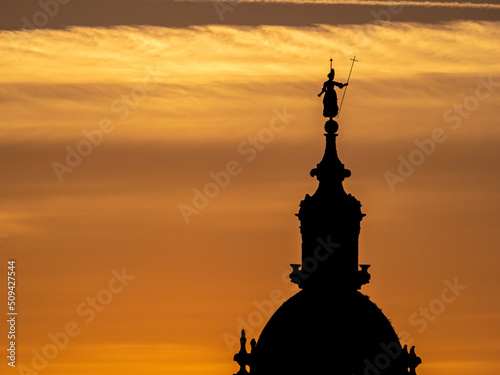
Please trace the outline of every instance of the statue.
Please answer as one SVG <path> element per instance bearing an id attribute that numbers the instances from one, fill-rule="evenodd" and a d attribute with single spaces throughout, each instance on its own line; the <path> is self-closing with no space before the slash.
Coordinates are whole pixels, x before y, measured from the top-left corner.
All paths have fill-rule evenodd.
<path id="1" fill-rule="evenodd" d="M 327 76 L 329 77 L 328 81 L 324 82 L 322 90 L 318 96 L 319 98 L 324 92 L 325 94 L 323 101 L 324 107 L 323 112 L 323 116 L 327 117 L 331 120 L 339 115 L 340 109 L 339 110 L 337 95 L 335 89 L 335 85 L 341 89 L 348 86 L 350 77 L 354 63 L 354 62 L 359 61 L 354 57 L 353 61 L 347 82 L 344 84 L 333 80 L 335 76 L 335 72 L 332 66 L 332 59 L 330 59 L 330 72 Z M 341 107 L 343 102 L 345 94 L 345 90 L 342 99 Z"/>
<path id="2" fill-rule="evenodd" d="M 323 100 L 324 109 L 323 110 L 323 117 L 329 117 L 332 121 L 333 117 L 336 117 L 339 111 L 337 95 L 334 87 L 336 86 L 341 89 L 348 85 L 348 83 L 345 84 L 334 81 L 335 73 L 333 67 L 328 75 L 328 81 L 324 82 L 322 90 L 318 95 L 320 98 L 322 94 L 325 93 Z"/>

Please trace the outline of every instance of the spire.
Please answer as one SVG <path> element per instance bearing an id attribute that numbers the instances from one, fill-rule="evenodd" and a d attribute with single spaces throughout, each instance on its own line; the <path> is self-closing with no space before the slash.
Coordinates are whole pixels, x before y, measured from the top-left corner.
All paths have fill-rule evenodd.
<path id="1" fill-rule="evenodd" d="M 337 132 L 339 127 L 337 122 L 331 119 L 325 123 L 326 139 L 326 146 L 323 158 L 316 168 L 312 169 L 310 173 L 311 177 L 316 177 L 320 182 L 318 189 L 315 195 L 325 195 L 325 198 L 329 196 L 331 197 L 336 196 L 346 195 L 342 183 L 344 179 L 350 177 L 351 173 L 350 170 L 346 169 L 339 159 L 336 146 L 336 142 Z"/>
<path id="2" fill-rule="evenodd" d="M 318 179 L 319 185 L 315 193 L 311 197 L 308 193 L 300 205 L 300 209 L 297 215 L 301 223 L 300 227 L 302 238 L 302 264 L 293 264 L 290 279 L 304 289 L 332 289 L 353 290 L 360 289 L 361 285 L 368 283 L 370 276 L 368 272 L 369 265 L 361 265 L 360 271 L 358 261 L 358 240 L 360 229 L 360 222 L 365 215 L 361 212 L 361 204 L 356 198 L 345 192 L 342 182 L 352 174 L 339 159 L 336 141 L 338 135 L 339 125 L 332 117 L 338 113 L 337 97 L 335 91 L 335 86 L 342 88 L 347 85 L 333 81 L 333 77 L 329 73 L 329 81 L 325 82 L 321 94 L 325 92 L 323 116 L 330 118 L 325 124 L 326 147 L 323 158 L 317 166 L 311 170 L 310 175 Z"/>
<path id="3" fill-rule="evenodd" d="M 325 123 L 326 145 L 324 155 L 321 161 L 311 172 L 311 176 L 318 179 L 319 185 L 315 193 L 311 197 L 308 193 L 305 198 L 300 204 L 300 209 L 297 215 L 301 223 L 300 229 L 302 237 L 302 264 L 292 264 L 291 280 L 302 288 L 356 290 L 369 281 L 370 276 L 367 271 L 369 265 L 362 265 L 360 271 L 358 263 L 358 238 L 360 230 L 360 222 L 365 215 L 361 212 L 361 204 L 356 198 L 344 191 L 343 180 L 352 174 L 339 159 L 336 144 L 337 132 L 339 127 L 337 122 L 331 119 Z"/>

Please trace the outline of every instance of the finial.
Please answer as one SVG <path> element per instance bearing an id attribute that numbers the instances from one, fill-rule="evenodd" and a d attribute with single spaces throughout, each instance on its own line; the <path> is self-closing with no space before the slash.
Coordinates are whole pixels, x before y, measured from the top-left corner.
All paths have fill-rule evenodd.
<path id="1" fill-rule="evenodd" d="M 240 343 L 241 347 L 239 352 L 234 355 L 234 361 L 237 362 L 240 367 L 239 371 L 234 375 L 250 375 L 245 366 L 251 366 L 251 361 L 252 353 L 248 353 L 246 349 L 246 344 L 247 338 L 246 340 L 245 330 L 242 330 L 241 334 Z M 257 344 L 253 338 L 251 344 L 252 352 Z"/>
<path id="2" fill-rule="evenodd" d="M 329 134 L 334 134 L 338 131 L 339 127 L 338 123 L 334 120 L 332 119 L 328 119 L 330 120 L 327 120 L 324 127 L 326 132 Z"/>
<path id="3" fill-rule="evenodd" d="M 330 72 L 332 70 L 332 66 L 333 60 L 331 57 L 330 62 Z"/>
<path id="4" fill-rule="evenodd" d="M 408 358 L 409 375 L 416 375 L 416 371 L 415 370 L 418 365 L 422 363 L 422 362 L 421 358 L 416 355 L 415 352 L 415 346 L 412 346 L 409 353 Z"/>

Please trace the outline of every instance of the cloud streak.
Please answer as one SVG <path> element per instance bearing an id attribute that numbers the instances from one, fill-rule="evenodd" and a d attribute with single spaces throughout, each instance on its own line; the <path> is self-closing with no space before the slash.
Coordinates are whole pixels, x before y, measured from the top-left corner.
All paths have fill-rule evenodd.
<path id="1" fill-rule="evenodd" d="M 290 1 L 275 0 L 265 1 L 239 1 L 236 6 L 210 1 L 136 1 L 108 0 L 104 3 L 99 0 L 73 0 L 67 4 L 62 5 L 55 11 L 41 7 L 38 2 L 7 2 L 0 4 L 0 13 L 10 15 L 0 19 L 0 29 L 9 30 L 34 29 L 63 29 L 73 26 L 101 27 L 142 25 L 146 26 L 183 27 L 218 24 L 254 26 L 261 25 L 305 26 L 317 24 L 344 25 L 349 24 L 364 24 L 388 19 L 388 11 L 400 10 L 390 21 L 437 23 L 458 20 L 484 20 L 495 21 L 499 19 L 500 5 L 492 3 L 475 1 L 463 2 L 403 1 L 395 3 L 376 0 L 364 1 L 304 0 Z"/>
<path id="2" fill-rule="evenodd" d="M 323 4 L 346 5 L 371 6 L 415 7 L 434 7 L 457 8 L 480 9 L 500 9 L 500 5 L 484 2 L 464 2 L 448 1 L 444 2 L 438 1 L 407 1 L 403 0 L 395 1 L 373 0 L 242 0 L 243 3 L 278 3 L 301 4 Z M 197 0 L 175 0 L 178 1 L 199 1 Z"/>

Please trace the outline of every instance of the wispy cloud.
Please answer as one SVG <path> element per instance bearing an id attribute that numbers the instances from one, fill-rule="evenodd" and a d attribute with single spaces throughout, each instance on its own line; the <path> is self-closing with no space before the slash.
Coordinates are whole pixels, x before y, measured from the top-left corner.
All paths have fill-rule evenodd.
<path id="1" fill-rule="evenodd" d="M 429 1 L 407 0 L 396 2 L 377 0 L 254 0 L 231 2 L 205 0 L 153 1 L 142 0 L 138 1 L 110 0 L 103 2 L 99 0 L 73 0 L 62 6 L 53 8 L 42 7 L 43 2 L 7 2 L 1 5 L 3 13 L 10 16 L 0 18 L 0 29 L 9 30 L 34 29 L 63 29 L 73 26 L 99 27 L 144 25 L 170 27 L 184 27 L 219 24 L 255 26 L 261 25 L 301 26 L 319 24 L 341 25 L 350 24 L 364 24 L 387 19 L 394 21 L 436 23 L 458 20 L 495 21 L 499 19 L 500 5 L 494 2 L 471 0 L 465 2 L 455 1 Z"/>
<path id="2" fill-rule="evenodd" d="M 463 8 L 494 9 L 500 9 L 500 5 L 484 2 L 467 2 L 445 1 L 410 1 L 400 0 L 396 1 L 372 0 L 242 0 L 241 3 L 279 3 L 302 4 L 324 4 L 347 5 L 372 6 L 380 6 L 429 7 Z M 199 0 L 175 0 L 178 1 L 201 1 Z M 213 1 L 211 0 L 200 0 L 203 1 Z"/>

